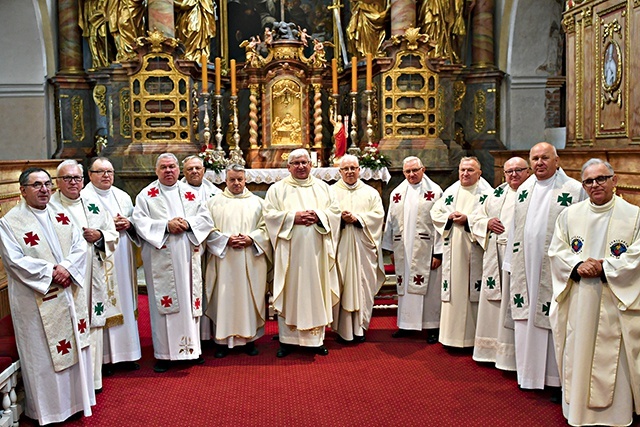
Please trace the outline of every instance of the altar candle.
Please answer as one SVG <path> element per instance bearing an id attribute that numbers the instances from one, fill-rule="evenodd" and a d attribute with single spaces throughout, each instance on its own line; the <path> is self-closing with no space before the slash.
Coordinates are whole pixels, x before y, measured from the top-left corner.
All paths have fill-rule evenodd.
<path id="1" fill-rule="evenodd" d="M 332 93 L 334 94 L 338 94 L 338 89 L 337 68 L 337 59 L 333 57 L 332 62 Z"/>
<path id="2" fill-rule="evenodd" d="M 372 55 L 373 54 L 370 53 L 366 54 L 366 90 L 371 90 L 372 88 Z"/>
<path id="3" fill-rule="evenodd" d="M 215 61 L 215 93 L 216 95 L 220 95 L 221 79 L 221 58 L 216 56 Z"/>
<path id="4" fill-rule="evenodd" d="M 208 92 L 208 76 L 207 72 L 208 58 L 206 54 L 202 54 L 201 60 L 202 68 L 202 85 L 201 92 L 203 93 Z"/>
<path id="5" fill-rule="evenodd" d="M 231 59 L 230 64 L 231 85 L 231 96 L 235 96 L 237 95 L 236 84 L 236 61 L 235 59 Z"/>
<path id="6" fill-rule="evenodd" d="M 357 92 L 357 59 L 356 57 L 352 57 L 352 79 L 351 92 Z"/>

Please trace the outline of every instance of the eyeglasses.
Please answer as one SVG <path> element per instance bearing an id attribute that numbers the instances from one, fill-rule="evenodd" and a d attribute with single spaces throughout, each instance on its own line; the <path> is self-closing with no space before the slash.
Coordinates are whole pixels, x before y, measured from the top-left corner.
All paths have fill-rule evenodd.
<path id="1" fill-rule="evenodd" d="M 585 187 L 589 187 L 594 185 L 595 182 L 599 185 L 600 185 L 604 184 L 607 180 L 613 177 L 613 175 L 608 175 L 610 176 L 599 176 L 595 178 L 589 178 L 582 181 L 582 183 Z"/>
<path id="2" fill-rule="evenodd" d="M 32 187 L 37 191 L 41 190 L 44 186 L 47 190 L 49 190 L 53 187 L 53 183 L 50 181 L 44 182 L 35 181 L 37 182 L 35 182 L 31 184 L 24 184 L 23 187 Z"/>
<path id="3" fill-rule="evenodd" d="M 100 174 L 104 176 L 108 176 L 114 174 L 114 170 L 90 170 L 89 172 L 91 173 Z"/>
<path id="4" fill-rule="evenodd" d="M 305 167 L 310 163 L 307 161 L 300 161 L 298 162 L 294 162 L 288 163 L 291 165 L 295 167 L 301 166 Z"/>
<path id="5" fill-rule="evenodd" d="M 355 171 L 359 169 L 359 167 L 341 167 L 340 170 L 346 172 L 350 172 Z"/>
<path id="6" fill-rule="evenodd" d="M 403 170 L 403 174 L 407 174 L 406 175 L 413 173 L 417 173 L 421 171 L 423 169 L 421 168 L 415 168 L 413 169 Z"/>
<path id="7" fill-rule="evenodd" d="M 530 168 L 515 168 L 513 169 L 505 170 L 504 173 L 506 175 L 520 174 L 521 173 L 524 171 L 528 170 Z"/>
<path id="8" fill-rule="evenodd" d="M 83 177 L 81 176 L 62 176 L 58 178 L 60 178 L 66 183 L 80 183 L 83 181 Z"/>

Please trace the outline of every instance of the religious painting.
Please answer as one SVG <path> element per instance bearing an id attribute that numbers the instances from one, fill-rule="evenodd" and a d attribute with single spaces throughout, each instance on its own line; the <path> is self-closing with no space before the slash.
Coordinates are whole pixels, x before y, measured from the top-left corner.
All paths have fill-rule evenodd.
<path id="1" fill-rule="evenodd" d="M 605 91 L 611 92 L 617 90 L 620 85 L 622 71 L 621 62 L 621 54 L 619 45 L 614 40 L 610 40 L 606 45 L 603 56 L 602 69 L 602 80 Z"/>
<path id="2" fill-rule="evenodd" d="M 303 126 L 302 119 L 302 105 L 303 97 L 302 88 L 300 82 L 287 78 L 282 78 L 273 84 L 271 91 L 271 146 L 275 145 L 294 146 L 298 147 L 303 146 L 302 135 Z"/>
<path id="3" fill-rule="evenodd" d="M 333 15 L 328 6 L 332 5 L 332 0 L 284 0 L 284 4 L 277 0 L 231 0 L 226 3 L 226 14 L 221 18 L 226 20 L 228 47 L 228 59 L 235 59 L 239 62 L 245 62 L 245 50 L 239 46 L 245 40 L 249 40 L 253 37 L 258 37 L 262 40 L 264 36 L 264 28 L 271 27 L 274 22 L 283 20 L 287 22 L 292 22 L 300 27 L 300 31 L 306 31 L 311 38 L 321 41 L 333 41 L 334 36 L 333 29 Z M 331 58 L 333 54 L 331 49 L 327 49 L 327 58 Z M 310 42 L 308 55 L 312 53 L 312 46 Z M 224 21 L 222 27 L 226 27 Z"/>

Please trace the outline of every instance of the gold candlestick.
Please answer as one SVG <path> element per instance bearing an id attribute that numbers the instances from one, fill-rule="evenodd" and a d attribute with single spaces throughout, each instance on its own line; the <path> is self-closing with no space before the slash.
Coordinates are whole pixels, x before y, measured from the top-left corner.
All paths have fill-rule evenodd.
<path id="1" fill-rule="evenodd" d="M 375 150 L 373 146 L 372 139 L 373 135 L 372 116 L 372 112 L 371 107 L 373 91 L 371 90 L 365 90 L 365 93 L 367 101 L 367 112 L 366 119 L 367 127 L 366 131 L 367 141 L 367 146 L 364 151 L 370 151 Z"/>
<path id="2" fill-rule="evenodd" d="M 347 153 L 354 155 L 357 155 L 361 152 L 357 144 L 357 118 L 356 114 L 357 106 L 357 92 L 351 92 L 350 95 L 352 103 L 351 122 L 351 132 L 350 130 L 351 143 Z"/>
<path id="3" fill-rule="evenodd" d="M 238 121 L 238 117 L 237 104 L 238 97 L 236 95 L 232 95 L 230 100 L 232 112 L 233 138 L 234 143 L 234 147 L 230 149 L 229 156 L 229 164 L 236 164 L 245 165 L 245 161 L 243 157 L 243 153 L 239 146 L 240 140 Z"/>
<path id="4" fill-rule="evenodd" d="M 222 148 L 222 141 L 221 118 L 221 103 L 222 95 L 216 94 L 214 97 L 216 105 L 216 133 L 215 137 L 216 141 L 216 149 L 212 151 L 212 158 L 214 162 L 225 163 L 225 154 Z"/>

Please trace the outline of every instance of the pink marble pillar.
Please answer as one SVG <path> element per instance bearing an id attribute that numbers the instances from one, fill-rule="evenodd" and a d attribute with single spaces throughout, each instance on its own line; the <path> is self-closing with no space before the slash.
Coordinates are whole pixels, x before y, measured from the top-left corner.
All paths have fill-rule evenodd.
<path id="1" fill-rule="evenodd" d="M 173 0 L 149 0 L 148 5 L 148 27 L 149 31 L 154 31 L 156 29 L 163 33 L 167 37 L 175 37 L 174 16 L 174 9 Z"/>
<path id="2" fill-rule="evenodd" d="M 391 36 L 399 35 L 403 35 L 408 28 L 416 26 L 416 4 L 415 0 L 391 0 Z"/>
<path id="3" fill-rule="evenodd" d="M 59 72 L 67 74 L 79 74 L 84 72 L 82 52 L 82 39 L 81 30 L 79 26 L 79 17 L 77 0 L 58 0 L 58 40 Z"/>
<path id="4" fill-rule="evenodd" d="M 494 23 L 493 19 L 494 9 L 494 0 L 477 0 L 475 7 L 473 11 L 472 26 L 473 31 L 472 38 L 472 66 L 479 67 L 495 67 L 494 50 Z"/>

